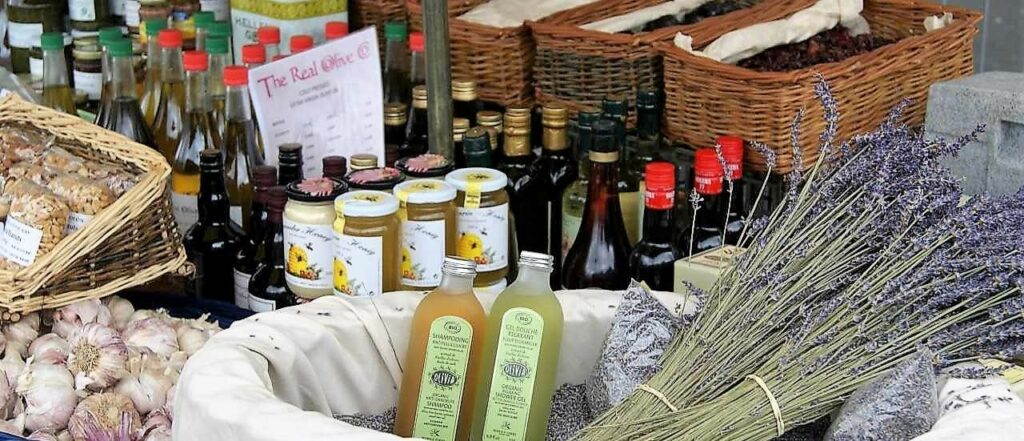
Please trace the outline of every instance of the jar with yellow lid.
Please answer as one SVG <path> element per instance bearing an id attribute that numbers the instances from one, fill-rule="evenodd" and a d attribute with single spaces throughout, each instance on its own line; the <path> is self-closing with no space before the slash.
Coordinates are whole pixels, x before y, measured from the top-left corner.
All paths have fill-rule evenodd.
<path id="1" fill-rule="evenodd" d="M 355 154 L 350 156 L 349 161 L 349 167 L 352 172 L 363 170 L 371 169 L 379 167 L 378 156 L 371 154 Z"/>
<path id="2" fill-rule="evenodd" d="M 348 192 L 335 200 L 336 219 L 334 223 L 335 247 L 333 266 L 333 289 L 335 294 L 356 297 L 373 297 L 398 288 L 401 268 L 400 251 L 400 224 L 397 215 L 399 200 L 390 194 L 378 191 L 361 190 Z"/>
<path id="3" fill-rule="evenodd" d="M 355 190 L 373 190 L 391 193 L 393 188 L 400 183 L 406 178 L 398 169 L 390 167 L 379 167 L 352 171 L 344 177 L 344 181 L 348 184 L 349 188 Z"/>
<path id="4" fill-rule="evenodd" d="M 456 254 L 456 215 L 455 200 L 457 193 L 456 188 L 442 180 L 432 179 L 417 179 L 402 183 L 395 187 L 395 194 L 401 204 L 399 215 L 402 222 L 401 275 L 401 289 L 412 290 L 433 289 L 441 282 L 443 257 Z"/>
<path id="5" fill-rule="evenodd" d="M 286 188 L 288 199 L 283 215 L 284 245 L 287 258 L 286 265 L 286 282 L 290 290 L 301 298 L 311 299 L 331 294 L 333 285 L 332 280 L 332 270 L 334 261 L 335 237 L 333 226 L 336 216 L 334 206 L 334 200 L 348 189 L 343 182 L 327 178 L 318 177 L 290 183 Z"/>
<path id="6" fill-rule="evenodd" d="M 506 277 L 509 268 L 510 234 L 509 198 L 506 189 L 508 178 L 504 173 L 493 169 L 483 168 L 463 168 L 446 175 L 445 181 L 455 187 L 458 191 L 456 199 L 456 227 L 457 235 L 456 252 L 458 256 L 473 260 L 477 263 L 478 275 L 474 282 L 474 286 L 489 286 Z"/>

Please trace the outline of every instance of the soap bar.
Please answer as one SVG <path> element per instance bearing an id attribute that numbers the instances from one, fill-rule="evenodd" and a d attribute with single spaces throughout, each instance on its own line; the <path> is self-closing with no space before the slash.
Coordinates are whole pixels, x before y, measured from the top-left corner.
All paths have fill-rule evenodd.
<path id="1" fill-rule="evenodd" d="M 735 258 L 746 249 L 730 245 L 724 246 L 705 251 L 696 255 L 676 261 L 674 268 L 674 276 L 673 291 L 679 293 L 690 293 L 689 289 L 684 286 L 682 282 L 687 282 L 700 289 L 706 291 L 710 290 L 720 276 L 731 264 Z"/>

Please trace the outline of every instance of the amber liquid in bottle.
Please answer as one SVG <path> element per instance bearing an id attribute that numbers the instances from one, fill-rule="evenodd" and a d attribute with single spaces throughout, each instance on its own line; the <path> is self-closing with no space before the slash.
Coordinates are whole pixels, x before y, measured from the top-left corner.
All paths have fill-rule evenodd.
<path id="1" fill-rule="evenodd" d="M 229 220 L 229 203 L 225 189 L 223 174 L 223 163 L 220 150 L 210 149 L 202 152 L 201 158 L 202 176 L 198 207 L 199 219 L 185 234 L 184 243 L 189 260 L 195 265 L 196 270 L 195 277 L 186 283 L 186 293 L 194 297 L 218 300 L 233 303 L 233 268 L 239 245 L 245 236 L 239 226 Z"/>
<path id="2" fill-rule="evenodd" d="M 207 149 L 220 149 L 222 144 L 219 134 L 213 126 L 209 105 L 209 96 L 207 92 L 206 62 L 205 53 L 199 52 L 190 52 L 185 55 L 190 62 L 187 77 L 187 90 L 186 113 L 172 164 L 171 182 L 172 204 L 176 219 L 182 231 L 187 231 L 195 222 L 199 211 L 195 208 L 196 198 L 200 190 L 200 153 Z"/>
<path id="3" fill-rule="evenodd" d="M 253 171 L 255 166 L 262 164 L 262 153 L 256 140 L 255 127 L 251 118 L 250 99 L 246 84 L 241 81 L 247 78 L 240 73 L 228 72 L 233 85 L 226 86 L 226 115 L 227 121 L 225 145 L 226 155 L 225 161 L 227 189 L 231 205 L 231 214 L 232 220 L 242 226 L 245 231 L 250 234 L 254 231 L 250 222 L 253 200 Z M 243 68 L 232 66 L 231 70 L 240 69 L 247 73 Z"/>
<path id="4" fill-rule="evenodd" d="M 173 163 L 186 120 L 186 104 L 185 77 L 182 62 L 181 39 L 180 31 L 169 29 L 160 33 L 161 48 L 162 78 L 163 82 L 153 128 L 154 137 L 160 150 L 168 161 Z M 167 33 L 177 33 L 177 38 L 163 36 Z"/>
<path id="5" fill-rule="evenodd" d="M 111 44 L 112 52 L 111 64 L 113 81 L 113 92 L 115 96 L 103 127 L 121 134 L 141 144 L 156 148 L 153 136 L 145 121 L 135 94 L 134 74 L 131 55 L 131 43 L 125 40 Z"/>
<path id="6" fill-rule="evenodd" d="M 74 102 L 73 91 L 69 84 L 67 66 L 64 52 L 63 35 L 59 33 L 44 33 L 41 39 L 43 55 L 43 85 L 42 104 L 53 109 L 77 116 L 77 112 Z"/>
<path id="7" fill-rule="evenodd" d="M 147 50 L 146 71 L 141 102 L 141 107 L 146 121 L 152 128 L 155 124 L 157 111 L 162 93 L 162 58 L 158 38 L 159 31 L 165 29 L 167 25 L 166 20 L 156 19 L 146 20 Z"/>
<path id="8" fill-rule="evenodd" d="M 405 23 L 400 21 L 390 21 L 385 24 L 385 60 L 383 72 L 384 80 L 384 104 L 400 104 L 403 108 L 407 107 L 411 97 L 410 74 L 410 55 L 407 42 L 407 27 Z"/>

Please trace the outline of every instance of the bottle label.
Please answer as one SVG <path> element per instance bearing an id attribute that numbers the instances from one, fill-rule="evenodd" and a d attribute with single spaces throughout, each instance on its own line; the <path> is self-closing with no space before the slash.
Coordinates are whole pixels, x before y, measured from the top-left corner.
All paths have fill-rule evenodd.
<path id="1" fill-rule="evenodd" d="M 231 220 L 236 223 L 240 227 L 244 225 L 243 220 L 242 207 L 235 205 L 231 205 L 229 211 L 229 216 Z"/>
<path id="2" fill-rule="evenodd" d="M 667 189 L 669 190 L 660 189 L 642 188 L 644 196 L 644 206 L 650 208 L 660 210 L 671 209 L 674 207 L 675 197 L 675 193 L 674 189 Z"/>
<path id="3" fill-rule="evenodd" d="M 695 174 L 694 181 L 694 188 L 699 194 L 706 195 L 717 195 L 723 192 L 723 176 L 720 174 L 713 174 L 707 175 Z"/>
<path id="4" fill-rule="evenodd" d="M 519 307 L 510 309 L 504 313 L 501 323 L 495 362 L 493 370 L 482 439 L 486 441 L 521 441 L 525 440 L 529 416 L 544 330 L 544 319 L 533 310 Z"/>
<path id="5" fill-rule="evenodd" d="M 561 257 L 563 262 L 569 251 L 575 241 L 582 224 L 582 218 L 578 216 L 572 215 L 566 212 L 563 212 L 561 225 L 562 225 Z"/>
<path id="6" fill-rule="evenodd" d="M 41 80 L 43 76 L 43 60 L 40 58 L 30 57 L 29 60 L 30 75 L 33 81 L 37 81 Z"/>
<path id="7" fill-rule="evenodd" d="M 401 256 L 402 283 L 407 286 L 422 287 L 435 287 L 440 285 L 442 264 L 445 256 L 446 224 L 445 220 L 427 221 L 416 221 L 408 220 L 402 224 L 403 238 Z"/>
<path id="8" fill-rule="evenodd" d="M 93 218 L 93 216 L 75 212 L 71 212 L 69 215 L 67 224 L 64 230 L 64 235 L 66 236 L 78 231 L 83 228 L 87 222 Z"/>
<path id="9" fill-rule="evenodd" d="M 30 49 L 34 46 L 38 46 L 43 32 L 43 27 L 42 23 L 19 23 L 8 20 L 7 27 L 7 37 L 9 46 L 13 48 Z"/>
<path id="10" fill-rule="evenodd" d="M 99 100 L 102 87 L 102 73 L 92 73 L 75 70 L 73 74 L 75 89 L 83 91 L 87 94 L 89 100 Z"/>
<path id="11" fill-rule="evenodd" d="M 337 242 L 336 253 L 333 264 L 334 282 L 334 294 L 339 295 L 361 297 L 373 297 L 382 293 L 383 270 L 383 238 L 379 236 L 367 237 L 350 236 L 342 234 L 336 237 Z"/>
<path id="12" fill-rule="evenodd" d="M 180 233 L 184 234 L 195 224 L 198 222 L 198 196 L 193 194 L 185 194 L 171 191 L 171 199 L 173 214 L 178 225 Z"/>
<path id="13" fill-rule="evenodd" d="M 334 232 L 331 225 L 309 224 L 294 222 L 285 217 L 283 221 L 284 245 L 287 254 L 286 269 L 286 283 L 302 288 L 320 290 L 330 290 L 332 286 L 331 270 L 334 260 Z"/>
<path id="14" fill-rule="evenodd" d="M 96 18 L 95 4 L 93 0 L 68 0 L 68 10 L 71 21 L 94 21 Z M 99 0 L 103 2 L 108 0 Z"/>
<path id="15" fill-rule="evenodd" d="M 140 27 L 141 23 L 140 13 L 141 3 L 137 0 L 125 0 L 125 24 L 130 27 Z M 145 39 L 141 38 L 139 40 L 145 44 Z M 144 32 L 140 32 L 140 37 L 145 34 Z"/>
<path id="16" fill-rule="evenodd" d="M 112 14 L 118 16 L 124 16 L 126 7 L 125 2 L 127 0 L 109 0 L 108 3 Z"/>
<path id="17" fill-rule="evenodd" d="M 634 245 L 640 240 L 640 229 L 641 219 L 639 215 L 639 208 L 641 204 L 640 192 L 623 192 L 619 193 L 620 208 L 622 213 L 623 221 L 630 244 Z"/>
<path id="18" fill-rule="evenodd" d="M 9 216 L 0 236 L 0 256 L 21 266 L 28 266 L 33 263 L 39 250 L 42 241 L 43 231 L 35 228 Z"/>
<path id="19" fill-rule="evenodd" d="M 245 309 L 249 309 L 250 297 L 248 287 L 252 275 L 235 269 L 234 272 L 234 299 L 236 306 Z"/>
<path id="20" fill-rule="evenodd" d="M 276 301 L 261 298 L 254 296 L 249 296 L 247 309 L 257 313 L 273 311 L 277 309 Z"/>
<path id="21" fill-rule="evenodd" d="M 455 441 L 467 373 L 473 335 L 472 325 L 464 319 L 454 316 L 442 316 L 432 322 L 429 330 L 418 398 L 416 406 L 412 436 L 433 441 Z"/>
<path id="22" fill-rule="evenodd" d="M 477 272 L 488 272 L 506 268 L 508 263 L 508 232 L 509 226 L 508 203 L 496 206 L 483 208 L 474 208 L 457 207 L 457 230 L 458 234 L 457 249 L 457 256 L 473 260 L 477 263 Z"/>

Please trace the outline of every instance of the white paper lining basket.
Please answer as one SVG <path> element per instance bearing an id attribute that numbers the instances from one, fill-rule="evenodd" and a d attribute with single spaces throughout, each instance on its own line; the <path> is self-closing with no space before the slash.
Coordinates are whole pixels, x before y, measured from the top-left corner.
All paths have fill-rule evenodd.
<path id="1" fill-rule="evenodd" d="M 330 415 L 378 414 L 396 405 L 401 376 L 398 357 L 404 358 L 412 315 L 424 293 L 400 292 L 386 294 L 373 302 L 329 296 L 305 305 L 259 315 L 237 323 L 213 338 L 187 364 L 178 384 L 175 399 L 173 434 L 175 440 L 261 441 L 300 440 L 340 440 L 379 441 L 403 439 L 393 435 L 355 427 L 334 419 Z M 556 384 L 583 384 L 594 366 L 623 292 L 577 290 L 557 292 L 566 316 Z M 659 300 L 674 313 L 693 313 L 694 299 L 676 293 L 655 293 Z M 495 294 L 477 293 L 485 309 L 490 310 Z M 388 333 L 394 343 L 394 351 L 388 343 Z"/>

